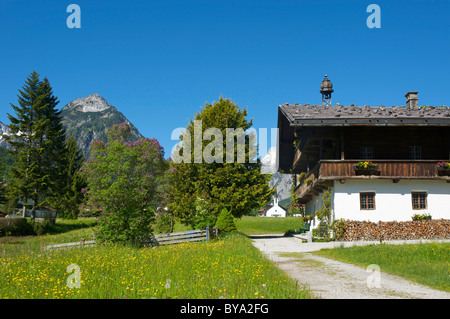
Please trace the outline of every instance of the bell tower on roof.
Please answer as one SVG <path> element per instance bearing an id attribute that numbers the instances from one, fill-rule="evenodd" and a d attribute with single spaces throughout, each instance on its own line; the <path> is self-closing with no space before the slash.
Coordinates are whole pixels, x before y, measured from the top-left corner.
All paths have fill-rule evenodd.
<path id="1" fill-rule="evenodd" d="M 325 73 L 325 77 L 321 84 L 321 88 L 320 92 L 322 95 L 322 105 L 325 106 L 331 106 L 331 93 L 335 91 L 332 88 L 332 84 L 330 80 L 328 79 L 326 74 Z"/>

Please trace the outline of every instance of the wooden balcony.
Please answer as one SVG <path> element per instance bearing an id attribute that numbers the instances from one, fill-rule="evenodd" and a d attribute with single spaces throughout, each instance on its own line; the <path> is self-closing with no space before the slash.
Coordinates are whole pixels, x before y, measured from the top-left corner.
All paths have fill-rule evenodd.
<path id="1" fill-rule="evenodd" d="M 432 160 L 370 160 L 376 167 L 375 171 L 359 173 L 354 169 L 359 160 L 321 160 L 313 169 L 308 172 L 296 187 L 295 192 L 302 202 L 307 202 L 315 195 L 317 195 L 332 185 L 332 181 L 337 180 L 343 182 L 347 179 L 390 179 L 395 183 L 402 179 L 424 179 L 445 180 L 450 183 L 450 178 L 448 174 L 444 174 L 438 170 L 437 162 L 446 161 Z"/>

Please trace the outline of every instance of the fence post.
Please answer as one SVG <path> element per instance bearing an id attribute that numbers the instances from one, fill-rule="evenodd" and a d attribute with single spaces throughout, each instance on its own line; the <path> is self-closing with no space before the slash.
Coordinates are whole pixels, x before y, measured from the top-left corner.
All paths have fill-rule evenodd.
<path id="1" fill-rule="evenodd" d="M 80 240 L 80 246 L 83 247 L 84 247 L 85 240 L 82 238 Z"/>
<path id="2" fill-rule="evenodd" d="M 218 235 L 218 228 L 219 227 L 215 226 L 214 226 L 213 230 L 214 229 L 215 236 L 217 239 Z"/>
<path id="3" fill-rule="evenodd" d="M 206 241 L 209 241 L 210 234 L 209 225 L 207 225 L 206 230 Z"/>
<path id="4" fill-rule="evenodd" d="M 311 228 L 310 231 L 307 232 L 307 239 L 308 243 L 312 243 L 313 241 L 313 233 Z"/>

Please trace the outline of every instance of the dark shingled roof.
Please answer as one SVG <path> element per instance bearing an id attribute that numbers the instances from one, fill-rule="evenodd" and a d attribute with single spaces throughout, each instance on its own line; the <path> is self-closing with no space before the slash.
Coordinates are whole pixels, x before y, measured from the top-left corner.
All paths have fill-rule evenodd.
<path id="1" fill-rule="evenodd" d="M 420 107 L 414 109 L 403 106 L 394 106 L 390 107 L 380 106 L 377 107 L 349 105 L 351 106 L 342 106 L 338 104 L 334 106 L 311 105 L 307 104 L 301 105 L 287 103 L 278 107 L 282 113 L 289 121 L 291 126 L 311 126 L 326 125 L 330 126 L 355 125 L 379 125 L 383 126 L 406 125 L 437 125 L 450 126 L 450 107 L 443 106 L 437 107 L 432 106 Z"/>

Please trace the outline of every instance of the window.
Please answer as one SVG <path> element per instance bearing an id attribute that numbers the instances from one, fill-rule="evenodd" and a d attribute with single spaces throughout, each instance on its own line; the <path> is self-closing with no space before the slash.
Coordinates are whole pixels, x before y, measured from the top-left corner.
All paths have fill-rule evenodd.
<path id="1" fill-rule="evenodd" d="M 361 192 L 360 195 L 360 209 L 363 210 L 374 210 L 375 208 L 375 192 Z"/>
<path id="2" fill-rule="evenodd" d="M 409 159 L 414 160 L 419 160 L 421 159 L 421 155 L 422 151 L 421 150 L 421 146 L 410 146 L 408 147 Z"/>
<path id="3" fill-rule="evenodd" d="M 360 155 L 361 159 L 365 160 L 369 160 L 373 159 L 373 147 L 360 147 Z"/>
<path id="4" fill-rule="evenodd" d="M 427 193 L 425 192 L 413 192 L 411 193 L 412 199 L 412 209 L 415 210 L 420 210 L 427 209 Z"/>

